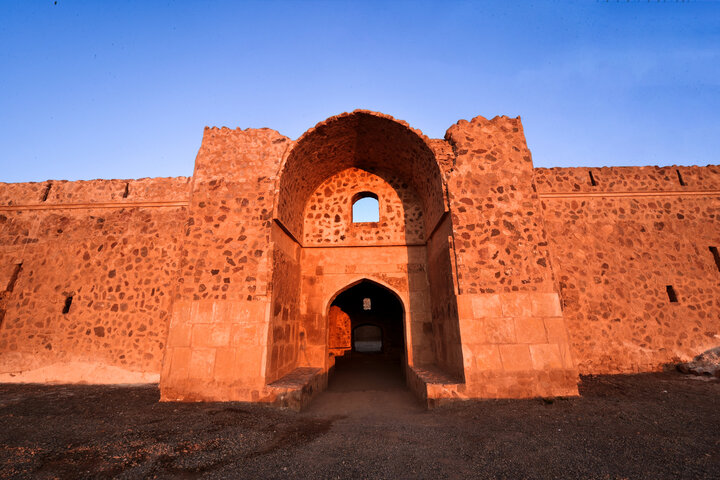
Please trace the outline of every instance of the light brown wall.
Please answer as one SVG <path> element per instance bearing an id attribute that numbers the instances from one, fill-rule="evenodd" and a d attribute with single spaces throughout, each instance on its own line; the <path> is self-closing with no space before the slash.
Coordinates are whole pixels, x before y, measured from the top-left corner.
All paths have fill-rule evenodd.
<path id="1" fill-rule="evenodd" d="M 405 310 L 405 333 L 409 365 L 434 363 L 434 353 L 432 347 L 432 332 L 430 311 L 428 302 L 430 294 L 426 271 L 426 250 L 424 246 L 409 247 L 405 246 L 329 247 L 305 248 L 302 252 L 302 299 L 301 310 L 304 328 L 307 334 L 303 360 L 307 361 L 309 366 L 329 367 L 327 352 L 328 321 L 327 316 L 330 303 L 334 296 L 351 285 L 363 279 L 374 281 L 393 291 L 400 299 Z"/>
<path id="2" fill-rule="evenodd" d="M 361 245 L 366 244 L 377 245 L 420 244 L 424 243 L 424 220 L 422 216 L 422 206 L 417 196 L 408 183 L 394 175 L 385 173 L 380 174 L 372 173 L 356 168 L 349 168 L 325 180 L 310 197 L 305 208 L 304 219 L 304 245 Z M 379 222 L 352 223 L 352 202 L 355 195 L 362 192 L 373 192 L 379 197 Z"/>
<path id="3" fill-rule="evenodd" d="M 569 168 L 535 169 L 536 184 L 543 203 L 543 213 L 574 356 L 581 373 L 622 373 L 657 370 L 665 363 L 688 359 L 707 349 L 720 345 L 720 274 L 708 247 L 720 245 L 720 166 L 702 167 L 663 167 Z M 665 285 L 673 285 L 679 300 L 678 304 L 669 302 Z M 596 186 L 591 185 L 589 171 L 592 171 Z M 679 171 L 685 185 L 680 185 Z"/>
<path id="4" fill-rule="evenodd" d="M 12 292 L 3 292 L 0 308 L 4 313 L 0 333 L 0 371 L 28 381 L 85 381 L 92 382 L 157 380 L 165 345 L 174 278 L 178 264 L 178 239 L 187 215 L 188 177 L 164 179 L 69 181 L 0 185 L 0 260 L 1 268 L 0 289 L 5 290 L 14 265 L 23 262 Z M 73 297 L 69 313 L 62 313 L 67 296 Z M 41 199 L 47 183 L 53 183 L 46 200 Z M 123 197 L 127 183 L 128 195 Z"/>
<path id="5" fill-rule="evenodd" d="M 459 380 L 464 378 L 464 369 L 462 351 L 462 341 L 460 334 L 458 319 L 457 292 L 457 280 L 454 263 L 454 257 L 451 224 L 447 215 L 433 235 L 429 238 L 427 246 L 428 264 L 428 276 L 432 294 L 428 297 L 428 302 L 431 309 L 432 343 L 437 364 L 447 373 Z"/>
<path id="6" fill-rule="evenodd" d="M 328 309 L 331 298 L 351 284 L 365 277 L 389 288 L 401 298 L 405 312 L 405 327 L 409 362 L 432 363 L 434 359 L 431 337 L 426 251 L 424 244 L 424 223 L 421 204 L 411 186 L 394 175 L 386 173 L 372 173 L 356 168 L 349 168 L 329 177 L 311 194 L 305 209 L 305 241 L 302 256 L 302 312 L 305 337 L 300 361 L 312 366 L 328 367 Z M 380 208 L 380 222 L 352 223 L 352 198 L 356 192 L 370 191 L 378 195 Z"/>
<path id="7" fill-rule="evenodd" d="M 448 130 L 446 137 L 456 154 L 455 166 L 448 176 L 448 189 L 453 232 L 452 238 L 457 267 L 458 311 L 466 394 L 471 397 L 518 397 L 577 394 L 577 374 L 570 354 L 542 218 L 540 201 L 533 187 L 533 165 L 519 118 L 497 117 L 491 120 L 477 117 L 470 121 L 462 120 Z"/>
<path id="8" fill-rule="evenodd" d="M 268 353 L 266 381 L 270 383 L 282 377 L 298 366 L 298 360 L 300 344 L 300 313 L 301 269 L 300 246 L 275 223 L 272 232 L 273 243 L 272 254 L 273 261 L 272 306 L 268 338 Z"/>
<path id="9" fill-rule="evenodd" d="M 271 296 L 273 255 L 271 233 L 275 178 L 282 156 L 288 144 L 287 138 L 270 129 L 231 130 L 226 128 L 207 128 L 196 160 L 188 222 L 182 237 L 181 262 L 175 301 L 160 385 L 162 398 L 166 400 L 258 400 L 265 385 L 266 363 Z"/>

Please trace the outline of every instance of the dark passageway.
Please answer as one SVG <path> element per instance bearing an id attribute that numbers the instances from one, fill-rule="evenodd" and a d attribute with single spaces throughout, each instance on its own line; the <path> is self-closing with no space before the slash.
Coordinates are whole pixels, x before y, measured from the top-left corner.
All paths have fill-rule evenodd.
<path id="1" fill-rule="evenodd" d="M 405 343 L 403 325 L 403 305 L 393 292 L 374 282 L 365 280 L 339 294 L 332 304 L 330 314 L 330 351 L 335 357 L 335 366 L 329 380 L 329 390 L 341 392 L 396 389 L 405 388 L 403 369 L 405 361 Z"/>

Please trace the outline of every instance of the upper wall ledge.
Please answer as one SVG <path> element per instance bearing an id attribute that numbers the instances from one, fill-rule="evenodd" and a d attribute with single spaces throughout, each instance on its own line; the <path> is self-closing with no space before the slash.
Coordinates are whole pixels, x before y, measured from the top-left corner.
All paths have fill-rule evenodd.
<path id="1" fill-rule="evenodd" d="M 653 166 L 631 167 L 609 167 L 595 168 L 585 167 L 563 168 L 534 168 L 535 184 L 539 195 L 546 198 L 572 196 L 606 196 L 610 193 L 614 196 L 642 196 L 666 194 L 671 195 L 711 195 L 720 194 L 720 165 L 709 165 L 704 167 L 692 166 L 677 166 L 659 167 Z"/>
<path id="2" fill-rule="evenodd" d="M 189 203 L 191 177 L 171 177 L 169 178 L 147 178 L 132 180 L 94 180 L 84 181 L 50 180 L 43 182 L 9 183 L 0 183 L 0 209 L 27 207 L 31 209 L 98 207 L 129 206 L 175 206 Z"/>

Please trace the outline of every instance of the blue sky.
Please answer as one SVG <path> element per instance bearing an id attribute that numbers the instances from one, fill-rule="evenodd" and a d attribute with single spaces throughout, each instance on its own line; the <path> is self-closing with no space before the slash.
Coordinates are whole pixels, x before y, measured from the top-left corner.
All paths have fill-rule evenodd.
<path id="1" fill-rule="evenodd" d="M 409 2 L 72 1 L 4 0 L 0 4 L 0 181 L 10 182 L 55 179 L 126 178 L 191 175 L 204 126 L 271 127 L 294 139 L 326 117 L 357 108 L 377 110 L 405 120 L 431 137 L 442 137 L 447 128 L 462 118 L 521 115 L 535 166 L 700 165 L 720 162 L 720 2 L 595 1 Z"/>

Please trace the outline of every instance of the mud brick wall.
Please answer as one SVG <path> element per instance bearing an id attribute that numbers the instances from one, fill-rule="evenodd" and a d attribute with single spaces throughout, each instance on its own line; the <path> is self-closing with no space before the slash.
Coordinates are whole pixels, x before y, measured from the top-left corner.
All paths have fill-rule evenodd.
<path id="1" fill-rule="evenodd" d="M 45 378 L 28 377 L 28 381 L 58 380 L 98 382 L 113 381 L 108 375 L 118 374 L 117 381 L 139 378 L 122 373 L 133 372 L 157 375 L 160 371 L 171 304 L 173 280 L 178 264 L 178 240 L 187 215 L 189 178 L 180 177 L 136 180 L 53 181 L 37 183 L 0 184 L 0 287 L 4 290 L 0 306 L 0 373 L 10 373 L 21 378 L 29 371 L 45 368 Z M 70 366 L 74 361 L 84 364 L 84 369 Z M 98 366 L 118 368 L 114 370 L 97 370 Z"/>
<path id="2" fill-rule="evenodd" d="M 304 245 L 321 245 L 325 244 L 344 245 L 420 244 L 424 242 L 424 224 L 421 204 L 415 193 L 409 185 L 393 174 L 374 174 L 355 168 L 349 168 L 325 180 L 310 197 L 305 208 Z M 379 204 L 379 222 L 353 223 L 352 214 L 352 206 L 355 196 L 363 192 L 370 192 L 377 195 Z"/>
<path id="3" fill-rule="evenodd" d="M 536 184 L 542 199 L 545 222 L 573 352 L 581 373 L 624 373 L 661 369 L 663 364 L 687 359 L 720 344 L 720 272 L 709 246 L 720 247 L 720 166 L 702 167 L 663 167 L 569 168 L 535 169 Z M 676 292 L 678 303 L 671 302 L 666 289 L 669 284 Z"/>
<path id="4" fill-rule="evenodd" d="M 275 180 L 282 156 L 289 143 L 287 138 L 270 129 L 250 129 L 206 128 L 196 161 L 188 221 L 182 237 L 180 270 L 167 349 L 160 386 L 162 398 L 168 400 L 194 400 L 213 399 L 258 400 L 265 383 L 270 307 L 272 295 L 272 277 L 273 255 L 271 233 Z"/>

